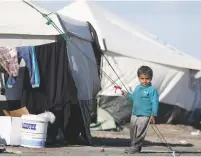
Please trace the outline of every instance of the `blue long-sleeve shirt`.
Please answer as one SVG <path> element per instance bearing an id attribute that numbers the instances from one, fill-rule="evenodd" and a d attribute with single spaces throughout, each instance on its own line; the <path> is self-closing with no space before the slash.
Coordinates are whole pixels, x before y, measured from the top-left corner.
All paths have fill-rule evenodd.
<path id="1" fill-rule="evenodd" d="M 157 91 L 152 85 L 144 86 L 142 86 L 141 84 L 137 86 L 132 94 L 128 93 L 127 93 L 126 97 L 131 100 L 133 100 L 133 106 L 132 113 L 133 115 L 150 116 L 157 116 L 158 112 L 159 100 L 158 92 Z"/>

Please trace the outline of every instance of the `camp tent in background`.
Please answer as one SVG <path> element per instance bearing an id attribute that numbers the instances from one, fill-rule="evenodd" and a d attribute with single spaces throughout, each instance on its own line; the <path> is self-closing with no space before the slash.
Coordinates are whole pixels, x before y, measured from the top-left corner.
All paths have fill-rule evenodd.
<path id="1" fill-rule="evenodd" d="M 100 89 L 100 80 L 98 74 L 98 70 L 96 66 L 91 66 L 92 63 L 96 65 L 96 61 L 95 54 L 93 46 L 93 40 L 92 33 L 90 28 L 89 23 L 73 19 L 69 17 L 60 15 L 52 13 L 29 2 L 29 3 L 35 7 L 40 11 L 45 14 L 51 14 L 47 16 L 56 24 L 56 25 L 63 33 L 67 33 L 67 37 L 71 38 L 67 41 L 68 57 L 71 70 L 75 83 L 77 90 L 77 98 L 79 102 L 86 134 L 90 138 L 89 126 L 90 120 L 90 110 L 93 97 L 97 94 Z M 0 11 L 1 15 L 5 15 L 0 17 L 0 45 L 3 46 L 17 47 L 22 46 L 33 46 L 45 44 L 55 42 L 61 39 L 61 33 L 51 25 L 51 23 L 47 25 L 48 20 L 33 8 L 22 1 L 0 1 Z M 2 103 L 5 102 L 5 97 L 1 95 L 0 100 Z"/>
<path id="2" fill-rule="evenodd" d="M 125 89 L 125 87 L 131 92 L 139 82 L 136 73 L 137 69 L 142 65 L 148 65 L 154 70 L 153 86 L 156 87 L 160 95 L 159 121 L 170 123 L 174 122 L 183 123 L 188 123 L 192 124 L 196 120 L 200 121 L 201 91 L 200 85 L 201 79 L 195 79 L 194 75 L 201 70 L 201 61 L 196 59 L 189 55 L 180 52 L 176 49 L 162 42 L 156 37 L 131 24 L 97 5 L 93 2 L 82 0 L 70 4 L 57 12 L 63 15 L 66 15 L 75 19 L 83 21 L 88 21 L 93 25 L 97 32 L 101 48 L 104 52 L 106 57 L 121 79 L 119 79 L 104 57 L 102 57 L 102 69 L 108 75 L 119 85 Z M 99 103 L 100 107 L 108 111 L 114 118 L 116 122 L 120 124 L 129 118 L 131 111 L 131 102 L 128 103 L 119 93 L 114 93 L 114 85 L 103 73 L 101 82 L 102 88 L 98 95 Z"/>

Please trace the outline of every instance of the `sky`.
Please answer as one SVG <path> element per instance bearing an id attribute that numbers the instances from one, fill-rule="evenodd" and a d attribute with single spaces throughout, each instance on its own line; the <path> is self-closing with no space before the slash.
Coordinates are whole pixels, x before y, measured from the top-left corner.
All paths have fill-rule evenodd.
<path id="1" fill-rule="evenodd" d="M 201 1 L 116 1 L 94 1 L 92 2 L 118 15 L 132 23 L 140 27 L 146 31 L 153 34 L 159 38 L 163 41 L 175 47 L 181 51 L 189 54 L 201 60 Z M 45 1 L 33 1 L 37 4 L 54 12 L 62 8 L 67 5 L 73 2 L 69 0 L 57 1 Z"/>

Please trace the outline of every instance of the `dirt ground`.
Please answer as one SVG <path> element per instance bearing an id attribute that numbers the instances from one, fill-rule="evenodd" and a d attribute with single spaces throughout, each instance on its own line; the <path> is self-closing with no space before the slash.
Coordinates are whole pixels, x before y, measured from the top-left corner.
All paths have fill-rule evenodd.
<path id="1" fill-rule="evenodd" d="M 39 156 L 124 156 L 128 154 L 124 154 L 124 150 L 129 144 L 129 132 L 127 128 L 125 128 L 120 132 L 104 131 L 92 131 L 93 141 L 96 146 L 69 146 L 53 148 L 35 149 L 26 148 L 18 147 L 7 147 L 7 153 L 1 153 L 0 155 L 7 156 L 7 155 L 24 156 L 32 156 L 30 155 Z M 176 156 L 201 156 L 201 133 L 198 135 L 191 135 L 191 131 L 192 132 L 198 131 L 191 127 L 179 125 L 156 125 L 174 151 L 176 152 Z M 172 154 L 165 144 L 161 140 L 153 130 L 152 125 L 149 128 L 148 134 L 145 141 L 143 145 L 142 152 L 139 154 L 134 155 L 136 156 L 171 156 Z"/>

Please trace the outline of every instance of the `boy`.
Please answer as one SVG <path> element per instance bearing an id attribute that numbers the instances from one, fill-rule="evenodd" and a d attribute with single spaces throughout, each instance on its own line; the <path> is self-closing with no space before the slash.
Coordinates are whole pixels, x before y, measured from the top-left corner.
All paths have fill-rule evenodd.
<path id="1" fill-rule="evenodd" d="M 152 78 L 153 76 L 153 72 L 151 68 L 147 66 L 142 66 L 138 69 L 137 74 L 139 79 L 140 85 L 137 86 L 132 94 L 128 93 L 127 92 L 126 96 L 128 99 L 133 100 L 133 105 L 132 114 L 130 122 L 130 132 L 131 144 L 130 148 L 125 150 L 125 153 L 134 154 L 134 153 L 138 153 L 141 151 L 141 147 L 142 143 L 145 138 L 147 131 L 149 122 L 155 123 L 155 118 L 157 115 L 159 102 L 158 93 L 155 88 L 151 85 Z"/>

